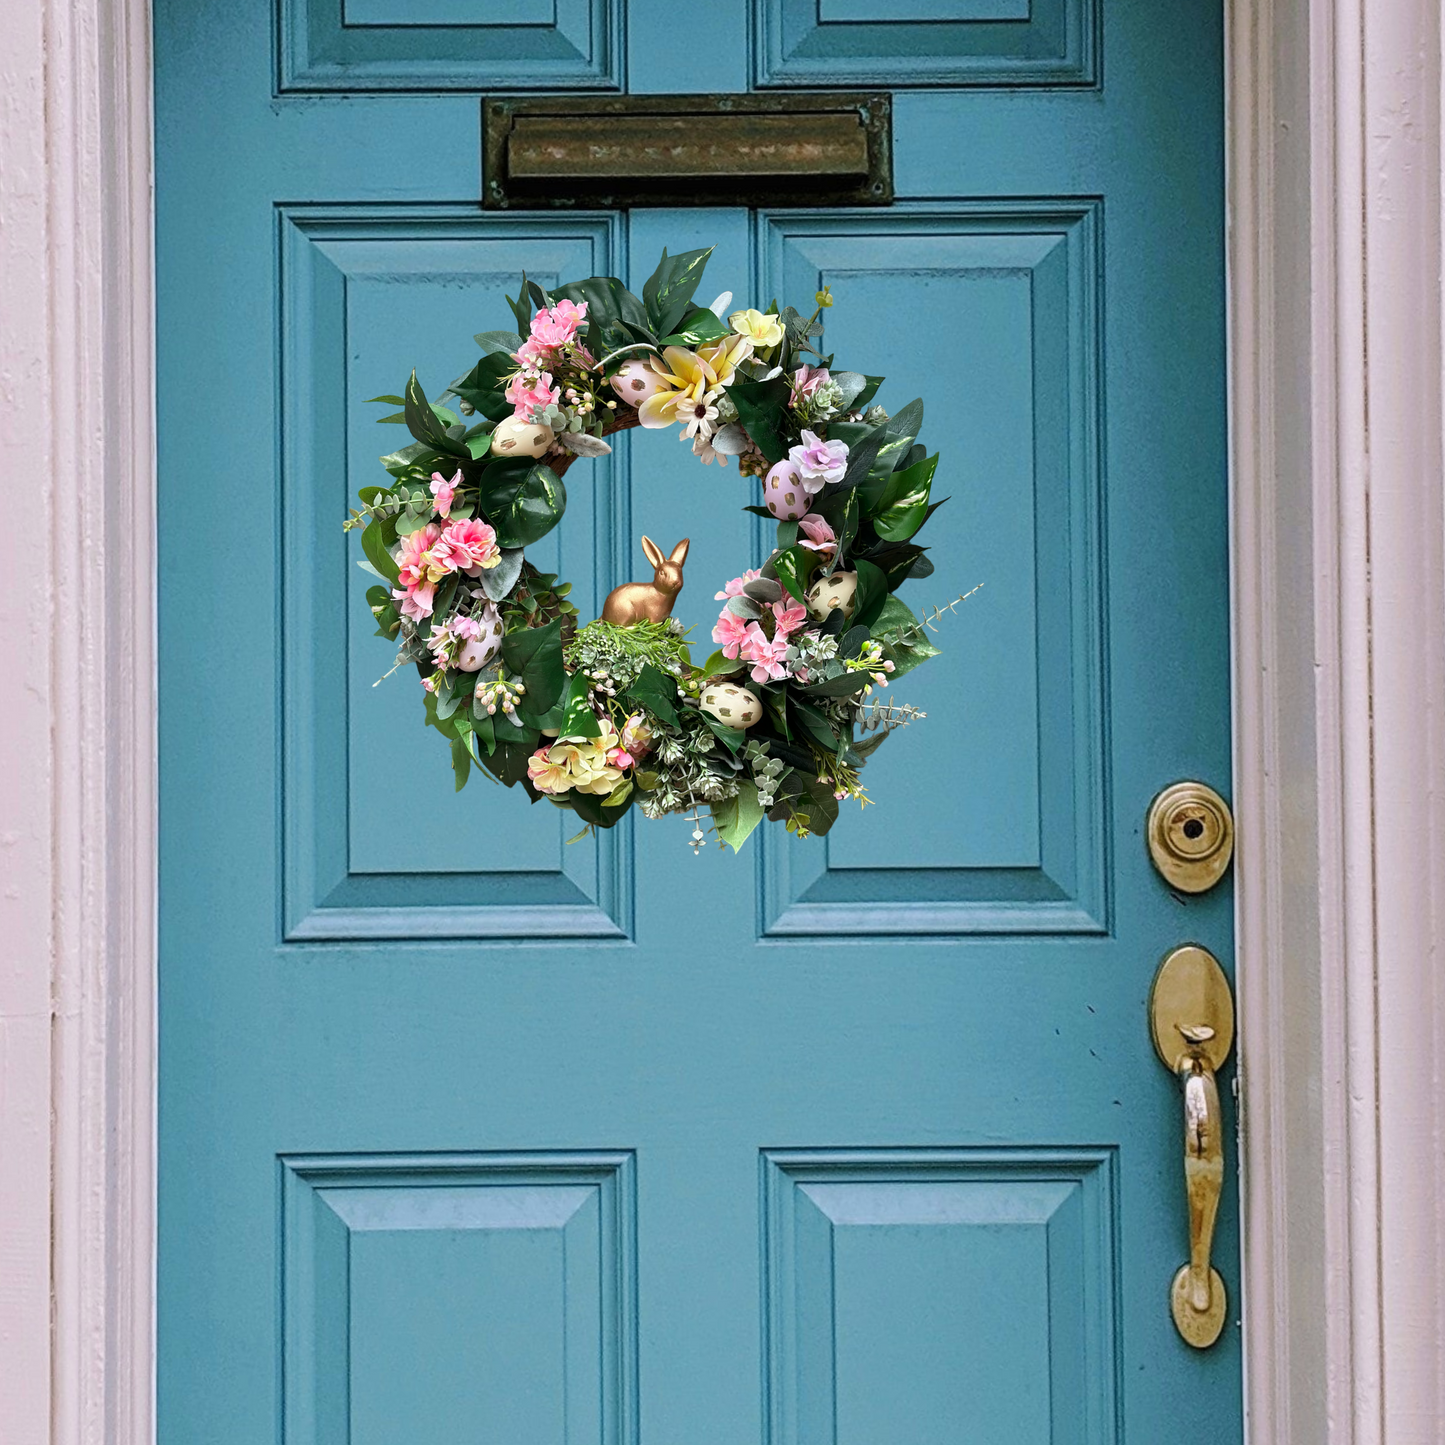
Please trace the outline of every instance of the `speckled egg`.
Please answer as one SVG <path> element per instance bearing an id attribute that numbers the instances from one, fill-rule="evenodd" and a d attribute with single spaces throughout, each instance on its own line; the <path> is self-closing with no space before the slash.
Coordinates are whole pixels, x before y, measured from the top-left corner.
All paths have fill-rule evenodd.
<path id="1" fill-rule="evenodd" d="M 833 609 L 841 609 L 846 620 L 852 617 L 856 603 L 857 575 L 851 572 L 836 572 L 812 585 L 805 594 L 809 615 L 816 620 L 824 620 Z"/>
<path id="2" fill-rule="evenodd" d="M 808 512 L 811 499 L 804 489 L 796 468 L 790 460 L 784 459 L 772 467 L 765 478 L 763 489 L 764 502 L 770 513 L 780 521 L 796 520 Z"/>
<path id="3" fill-rule="evenodd" d="M 713 681 L 704 685 L 699 703 L 700 708 L 725 726 L 737 729 L 747 729 L 761 720 L 763 708 L 760 699 L 749 690 L 729 682 Z"/>
<path id="4" fill-rule="evenodd" d="M 497 654 L 501 646 L 503 631 L 500 616 L 495 608 L 488 604 L 475 616 L 481 630 L 476 638 L 466 640 L 457 655 L 457 667 L 464 672 L 476 672 L 489 663 Z"/>
<path id="5" fill-rule="evenodd" d="M 667 388 L 668 383 L 652 369 L 645 358 L 632 358 L 623 362 L 609 383 L 622 401 L 635 408 L 650 397 Z"/>
<path id="6" fill-rule="evenodd" d="M 553 431 L 547 425 L 525 421 L 514 417 L 505 419 L 498 423 L 492 434 L 489 448 L 492 454 L 504 457 L 522 456 L 535 458 L 543 456 L 553 445 L 555 438 Z"/>

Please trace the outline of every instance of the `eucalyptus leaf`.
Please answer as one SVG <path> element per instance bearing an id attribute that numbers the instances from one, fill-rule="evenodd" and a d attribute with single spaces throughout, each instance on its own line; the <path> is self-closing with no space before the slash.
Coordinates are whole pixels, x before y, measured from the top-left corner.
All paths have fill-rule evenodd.
<path id="1" fill-rule="evenodd" d="M 494 602 L 502 601 L 513 590 L 520 575 L 524 557 L 523 548 L 501 550 L 501 559 L 496 566 L 483 570 L 479 580 L 488 599 Z"/>
<path id="2" fill-rule="evenodd" d="M 780 583 L 774 579 L 759 577 L 744 583 L 744 595 L 761 604 L 770 604 L 780 601 L 783 596 L 783 589 Z"/>
<path id="3" fill-rule="evenodd" d="M 610 454 L 612 450 L 611 445 L 601 438 L 587 433 L 578 433 L 569 432 L 559 435 L 557 439 L 564 448 L 578 455 L 589 457 L 595 457 Z"/>
<path id="4" fill-rule="evenodd" d="M 712 447 L 718 454 L 728 456 L 740 455 L 747 450 L 749 442 L 747 434 L 739 423 L 729 423 L 716 431 L 711 439 Z"/>
<path id="5" fill-rule="evenodd" d="M 484 355 L 497 352 L 514 353 L 520 349 L 523 344 L 523 338 L 519 333 L 498 330 L 475 334 L 474 340 Z"/>

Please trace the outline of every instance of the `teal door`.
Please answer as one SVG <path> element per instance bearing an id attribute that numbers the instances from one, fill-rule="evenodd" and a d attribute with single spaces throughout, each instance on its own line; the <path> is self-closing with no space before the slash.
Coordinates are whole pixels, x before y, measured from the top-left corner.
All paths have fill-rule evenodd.
<path id="1" fill-rule="evenodd" d="M 1160 956 L 1192 939 L 1231 959 L 1229 890 L 1175 897 L 1151 869 L 1142 834 L 1150 797 L 1181 776 L 1229 789 L 1220 7 L 1080 0 L 766 0 L 664 5 L 654 0 L 158 0 L 157 29 L 162 660 L 160 1431 L 165 1445 L 1098 1445 L 1241 1440 L 1234 1148 L 1215 1255 L 1232 1295 L 1230 1324 L 1207 1353 L 1183 1345 L 1169 1318 L 1168 1285 L 1187 1254 L 1179 1088 L 1153 1057 L 1144 1004 Z M 508 324 L 503 296 L 523 269 L 545 283 L 614 272 L 638 288 L 661 252 L 716 243 L 707 290 L 798 299 L 831 285 L 830 345 L 887 377 L 886 406 L 923 396 L 949 502 L 929 526 L 937 573 L 904 589 L 918 609 L 983 584 L 940 638 L 946 654 L 897 690 L 931 715 L 880 751 L 868 775 L 876 807 L 846 815 L 828 839 L 758 838 L 741 857 L 688 850 L 686 823 L 639 820 L 567 847 L 573 819 L 479 780 L 454 795 L 446 746 L 420 726 L 418 691 L 368 626 L 356 543 L 338 525 L 392 435 L 366 403 L 417 364 L 436 389 L 474 362 L 473 332 Z M 480 211 L 478 97 L 497 91 L 737 91 L 824 86 L 893 91 L 897 204 L 882 210 Z M 672 438 L 632 433 L 610 459 L 573 468 L 566 521 L 538 550 L 572 580 L 584 617 L 637 568 L 636 533 L 694 540 L 678 614 L 707 634 L 718 587 L 759 542 L 737 470 L 701 469 Z"/>

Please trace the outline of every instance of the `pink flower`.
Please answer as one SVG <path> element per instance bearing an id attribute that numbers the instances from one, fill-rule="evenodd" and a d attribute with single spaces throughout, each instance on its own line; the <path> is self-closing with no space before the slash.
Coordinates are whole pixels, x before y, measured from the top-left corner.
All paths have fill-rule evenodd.
<path id="1" fill-rule="evenodd" d="M 837 541 L 836 536 L 828 522 L 815 514 L 809 514 L 800 519 L 799 524 L 800 531 L 805 534 L 808 540 L 799 539 L 799 545 L 807 549 L 822 553 L 831 553 L 836 550 Z"/>
<path id="2" fill-rule="evenodd" d="M 806 609 L 802 604 L 786 600 L 771 604 L 775 619 L 775 639 L 785 638 L 803 624 L 807 617 Z"/>
<path id="3" fill-rule="evenodd" d="M 447 516 L 456 491 L 462 480 L 462 473 L 459 468 L 450 480 L 445 480 L 439 472 L 433 472 L 430 484 L 430 490 L 434 498 L 434 505 L 436 514 L 443 517 Z"/>
<path id="4" fill-rule="evenodd" d="M 531 324 L 531 339 L 544 348 L 556 348 L 572 341 L 586 316 L 588 307 L 586 302 L 578 304 L 564 298 L 551 308 L 540 309 L 535 315 Z"/>
<path id="5" fill-rule="evenodd" d="M 831 380 L 829 370 L 822 367 L 814 368 L 804 364 L 792 375 L 792 399 L 794 403 L 811 396 L 822 386 Z"/>
<path id="6" fill-rule="evenodd" d="M 785 659 L 788 648 L 787 640 L 783 637 L 768 639 L 757 622 L 747 623 L 745 640 L 742 646 L 742 655 L 745 660 L 754 664 L 751 674 L 754 681 L 759 682 L 784 678 L 787 674 Z"/>
<path id="7" fill-rule="evenodd" d="M 452 617 L 448 625 L 449 630 L 454 637 L 466 640 L 475 640 L 482 632 L 481 622 L 476 618 L 458 614 Z"/>
<path id="8" fill-rule="evenodd" d="M 844 441 L 823 441 L 806 428 L 801 434 L 801 444 L 790 448 L 789 458 L 797 468 L 804 490 L 810 495 L 819 492 L 825 483 L 841 480 L 845 474 L 849 447 Z"/>
<path id="9" fill-rule="evenodd" d="M 473 518 L 449 523 L 442 535 L 442 540 L 449 551 L 453 567 L 460 568 L 474 578 L 482 570 L 498 565 L 501 559 L 494 528 L 479 519 Z"/>
<path id="10" fill-rule="evenodd" d="M 746 582 L 757 579 L 761 574 L 759 569 L 753 569 L 745 572 L 741 577 L 735 578 L 725 584 L 724 590 L 714 595 L 716 600 L 724 600 L 731 597 L 744 595 L 744 586 Z"/>
<path id="11" fill-rule="evenodd" d="M 746 640 L 748 624 L 745 619 L 724 608 L 712 632 L 712 639 L 721 646 L 725 657 L 731 659 L 738 658 L 740 648 Z"/>
<path id="12" fill-rule="evenodd" d="M 441 528 L 433 523 L 404 536 L 395 558 L 399 567 L 399 588 L 393 590 L 393 597 L 401 603 L 401 612 L 418 622 L 431 615 L 436 584 L 455 567 L 448 545 L 442 538 Z"/>
<path id="13" fill-rule="evenodd" d="M 514 417 L 529 421 L 534 409 L 554 405 L 560 400 L 561 388 L 555 385 L 552 375 L 545 371 L 539 373 L 524 371 L 514 376 L 509 383 L 504 394 L 506 400 L 514 405 Z"/>
<path id="14" fill-rule="evenodd" d="M 631 754 L 621 747 L 610 749 L 607 755 L 607 761 L 609 765 L 620 768 L 625 768 L 633 766 L 635 761 Z"/>

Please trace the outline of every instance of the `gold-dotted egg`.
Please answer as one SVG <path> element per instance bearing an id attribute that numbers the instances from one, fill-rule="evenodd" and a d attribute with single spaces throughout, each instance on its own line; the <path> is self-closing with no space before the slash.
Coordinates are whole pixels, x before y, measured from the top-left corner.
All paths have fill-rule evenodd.
<path id="1" fill-rule="evenodd" d="M 835 609 L 841 610 L 846 620 L 852 617 L 856 605 L 857 575 L 851 572 L 836 572 L 812 585 L 805 594 L 805 598 L 809 615 L 816 620 L 822 621 Z"/>
<path id="2" fill-rule="evenodd" d="M 543 424 L 525 421 L 512 416 L 498 423 L 492 434 L 489 448 L 492 454 L 503 457 L 523 456 L 536 458 L 545 455 L 553 444 L 555 437 L 551 428 Z"/>
<path id="3" fill-rule="evenodd" d="M 724 725 L 736 729 L 745 730 L 761 720 L 763 710 L 761 700 L 749 690 L 732 683 L 714 681 L 704 685 L 699 705 L 702 710 Z"/>

